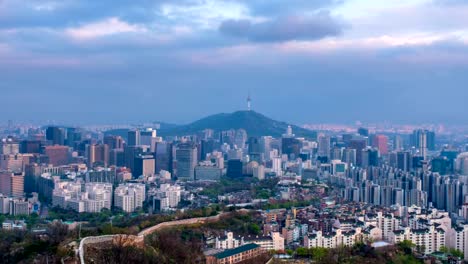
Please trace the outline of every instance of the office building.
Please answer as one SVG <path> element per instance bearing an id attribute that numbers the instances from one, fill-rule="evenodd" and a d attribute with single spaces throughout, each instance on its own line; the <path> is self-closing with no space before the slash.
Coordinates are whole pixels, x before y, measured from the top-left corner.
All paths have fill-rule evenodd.
<path id="1" fill-rule="evenodd" d="M 140 130 L 136 129 L 138 130 L 132 130 L 128 132 L 128 135 L 127 146 L 136 146 L 141 145 L 140 142 L 141 138 L 140 137 Z"/>
<path id="2" fill-rule="evenodd" d="M 164 142 L 158 142 L 156 145 L 156 153 L 155 157 L 156 161 L 156 173 L 158 173 L 162 170 L 168 171 L 168 172 L 172 173 L 173 171 L 173 147 L 172 143 Z"/>
<path id="3" fill-rule="evenodd" d="M 96 166 L 102 166 L 107 167 L 109 164 L 109 149 L 108 145 L 104 144 L 92 144 L 87 146 L 87 151 L 88 165 L 91 169 L 92 168 Z"/>
<path id="4" fill-rule="evenodd" d="M 206 162 L 201 162 L 195 169 L 195 179 L 198 181 L 217 181 L 221 178 L 223 171 L 222 169 L 217 167 L 216 165 L 209 161 L 204 161 Z"/>
<path id="5" fill-rule="evenodd" d="M 357 166 L 361 166 L 362 164 L 362 152 L 367 146 L 367 141 L 365 138 L 359 137 L 358 138 L 354 138 L 350 140 L 349 147 L 351 149 L 355 149 L 356 151 L 356 164 Z"/>
<path id="6" fill-rule="evenodd" d="M 197 157 L 197 145 L 192 142 L 188 142 L 186 143 L 181 143 L 177 145 L 176 153 L 177 169 L 177 178 L 180 180 L 195 180 L 195 168 L 198 162 Z"/>
<path id="7" fill-rule="evenodd" d="M 6 138 L 8 139 L 2 139 L 0 143 L 0 155 L 14 155 L 20 153 L 19 144 L 19 143 L 15 141 L 11 138 Z"/>
<path id="8" fill-rule="evenodd" d="M 55 166 L 67 165 L 69 162 L 69 155 L 70 155 L 68 146 L 63 146 L 56 145 L 52 146 L 45 146 L 43 151 L 46 156 L 48 157 L 49 161 L 49 163 Z"/>
<path id="9" fill-rule="evenodd" d="M 150 150 L 150 152 L 155 152 L 156 145 L 159 140 L 160 142 L 160 138 L 157 137 L 157 133 L 155 129 L 151 128 L 147 128 L 147 129 L 140 131 L 140 145 L 144 145 L 149 146 Z"/>
<path id="10" fill-rule="evenodd" d="M 46 140 L 52 145 L 65 145 L 65 131 L 63 128 L 51 126 L 46 129 Z"/>
<path id="11" fill-rule="evenodd" d="M 323 158 L 327 158 L 328 161 L 330 158 L 331 141 L 330 136 L 322 134 L 321 134 L 319 135 L 318 136 L 318 145 L 317 156 Z"/>
<path id="12" fill-rule="evenodd" d="M 227 177 L 234 178 L 238 178 L 243 176 L 243 164 L 241 160 L 237 159 L 233 160 L 228 160 L 227 169 L 227 174 L 226 172 Z"/>
<path id="13" fill-rule="evenodd" d="M 302 145 L 301 141 L 295 138 L 291 137 L 283 137 L 281 141 L 281 147 L 282 153 L 283 155 L 287 155 L 288 159 L 293 160 L 299 157 L 300 152 Z"/>
<path id="14" fill-rule="evenodd" d="M 362 127 L 358 128 L 358 131 L 357 131 L 360 136 L 367 137 L 369 136 L 369 129 Z"/>
<path id="15" fill-rule="evenodd" d="M 123 149 L 124 147 L 124 141 L 122 137 L 120 136 L 107 136 L 105 137 L 104 138 L 104 144 L 108 146 L 110 150 L 119 149 Z"/>
<path id="16" fill-rule="evenodd" d="M 17 172 L 22 172 L 24 167 L 25 162 L 25 158 L 28 161 L 26 154 L 4 154 L 0 155 L 0 169 L 3 170 L 7 170 Z"/>
<path id="17" fill-rule="evenodd" d="M 384 135 L 375 135 L 372 139 L 372 147 L 378 149 L 381 155 L 387 155 L 388 153 L 388 137 Z"/>
<path id="18" fill-rule="evenodd" d="M 10 171 L 2 171 L 4 172 L 0 172 L 0 193 L 9 197 L 23 197 L 24 195 L 24 174 L 22 173 L 14 173 Z"/>
<path id="19" fill-rule="evenodd" d="M 22 154 L 29 153 L 34 153 L 36 154 L 41 152 L 43 145 L 42 141 L 38 140 L 24 140 L 20 142 L 20 153 L 24 153 Z"/>
<path id="20" fill-rule="evenodd" d="M 136 157 L 135 156 L 134 168 L 132 172 L 134 177 L 137 178 L 140 176 L 146 176 L 146 177 L 155 175 L 155 160 L 153 155 L 143 155 L 141 154 Z"/>

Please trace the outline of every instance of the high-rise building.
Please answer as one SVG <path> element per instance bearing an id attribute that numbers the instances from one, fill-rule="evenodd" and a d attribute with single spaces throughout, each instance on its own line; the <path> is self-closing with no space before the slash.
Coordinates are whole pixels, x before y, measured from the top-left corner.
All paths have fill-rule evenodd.
<path id="1" fill-rule="evenodd" d="M 399 151 L 401 152 L 397 152 L 397 168 L 404 171 L 409 171 L 411 167 L 411 153 L 407 151 Z"/>
<path id="2" fill-rule="evenodd" d="M 358 134 L 364 137 L 368 137 L 369 135 L 369 129 L 363 127 L 359 127 L 361 128 L 358 128 Z"/>
<path id="3" fill-rule="evenodd" d="M 173 171 L 173 147 L 172 143 L 164 142 L 158 142 L 156 145 L 156 173 L 158 173 L 162 170 L 168 171 L 168 172 L 172 173 Z"/>
<path id="4" fill-rule="evenodd" d="M 318 137 L 318 145 L 317 156 L 322 157 L 326 157 L 328 160 L 330 157 L 330 153 L 331 145 L 330 136 L 322 134 L 321 133 Z"/>
<path id="5" fill-rule="evenodd" d="M 6 139 L 2 139 L 2 140 L 0 143 L 0 155 L 14 155 L 19 153 L 19 143 L 10 138 Z"/>
<path id="6" fill-rule="evenodd" d="M 153 155 L 143 155 L 141 154 L 134 158 L 136 159 L 135 160 L 134 165 L 133 176 L 136 178 L 143 175 L 144 176 L 153 176 L 155 173 L 155 160 Z"/>
<path id="7" fill-rule="evenodd" d="M 74 147 L 82 141 L 82 133 L 81 129 L 77 128 L 66 128 L 65 145 L 72 147 Z"/>
<path id="8" fill-rule="evenodd" d="M 125 161 L 125 165 L 133 171 L 134 171 L 135 167 L 135 157 L 139 156 L 138 155 L 146 153 L 148 149 L 148 146 L 132 145 L 134 146 L 126 146 L 124 151 Z"/>
<path id="9" fill-rule="evenodd" d="M 343 156 L 342 161 L 348 164 L 349 165 L 356 165 L 356 149 L 350 149 L 348 148 L 343 150 Z"/>
<path id="10" fill-rule="evenodd" d="M 108 145 L 104 144 L 92 144 L 87 146 L 87 150 L 88 166 L 91 168 L 95 166 L 102 166 L 107 167 L 109 163 L 109 149 Z"/>
<path id="11" fill-rule="evenodd" d="M 356 164 L 357 166 L 361 166 L 362 164 L 362 152 L 367 146 L 367 140 L 364 138 L 358 138 L 360 137 L 351 139 L 349 146 L 350 149 L 355 149 L 356 151 Z"/>
<path id="12" fill-rule="evenodd" d="M 201 145 L 200 156 L 201 160 L 205 160 L 206 159 L 208 154 L 212 153 L 215 149 L 215 141 L 212 139 L 203 139 L 205 140 L 201 140 Z"/>
<path id="13" fill-rule="evenodd" d="M 272 157 L 270 157 L 271 145 L 272 141 L 274 140 L 273 137 L 269 136 L 262 136 L 260 139 L 260 149 L 262 153 L 263 153 L 266 160 L 271 160 Z"/>
<path id="14" fill-rule="evenodd" d="M 131 183 L 124 183 L 126 184 L 121 184 L 115 189 L 114 194 L 114 203 L 115 207 L 119 208 L 126 212 L 134 212 L 138 208 L 142 208 L 145 200 L 146 195 L 145 188 L 145 184 Z"/>
<path id="15" fill-rule="evenodd" d="M 247 139 L 247 132 L 243 129 L 237 129 L 235 133 L 234 143 L 238 148 L 243 149 L 245 148 L 245 146 Z"/>
<path id="16" fill-rule="evenodd" d="M 156 144 L 159 139 L 158 139 L 157 135 L 157 131 L 152 128 L 148 128 L 145 130 L 140 131 L 140 145 L 145 145 L 150 147 L 150 151 L 153 152 L 155 151 Z"/>
<path id="17" fill-rule="evenodd" d="M 140 130 L 136 129 L 138 130 L 134 130 L 128 131 L 128 135 L 127 146 L 136 146 L 141 145 L 140 142 L 141 139 Z"/>
<path id="18" fill-rule="evenodd" d="M 388 153 L 388 137 L 384 135 L 374 135 L 374 137 L 372 139 L 372 145 L 373 147 L 378 149 L 381 155 L 387 155 Z"/>
<path id="19" fill-rule="evenodd" d="M 2 171 L 4 172 L 0 172 L 0 193 L 4 195 L 6 195 L 10 197 L 23 197 L 24 195 L 24 174 L 22 173 L 15 173 L 7 171 Z"/>
<path id="20" fill-rule="evenodd" d="M 227 167 L 227 177 L 234 178 L 238 178 L 243 176 L 243 164 L 241 160 L 237 159 L 233 160 L 228 160 Z"/>
<path id="21" fill-rule="evenodd" d="M 248 140 L 248 151 L 249 155 L 256 154 L 260 154 L 261 151 L 260 146 L 260 142 L 258 138 L 256 137 L 250 137 Z"/>
<path id="22" fill-rule="evenodd" d="M 55 166 L 67 165 L 69 162 L 69 147 L 67 146 L 53 145 L 55 146 L 45 146 L 43 151 L 45 155 L 47 155 L 49 159 L 49 163 Z"/>
<path id="23" fill-rule="evenodd" d="M 125 153 L 124 149 L 111 149 L 109 153 L 109 165 L 112 166 L 112 165 L 116 166 L 121 167 L 125 166 Z"/>
<path id="24" fill-rule="evenodd" d="M 3 155 L 4 154 L 0 155 L 0 169 L 5 170 L 9 170 L 15 172 L 22 172 L 25 163 L 25 159 L 26 157 L 22 154 L 7 154 Z"/>
<path id="25" fill-rule="evenodd" d="M 176 151 L 177 171 L 177 178 L 181 180 L 195 180 L 194 174 L 195 172 L 195 168 L 198 162 L 197 157 L 197 145 L 192 142 L 188 142 L 186 143 L 182 143 L 178 144 Z"/>
<path id="26" fill-rule="evenodd" d="M 282 154 L 287 155 L 289 159 L 294 159 L 299 158 L 299 156 L 302 144 L 301 141 L 293 137 L 283 137 L 281 143 Z"/>
<path id="27" fill-rule="evenodd" d="M 413 133 L 411 136 L 411 145 L 415 147 L 420 151 L 420 155 L 424 156 L 425 158 L 424 153 L 428 151 L 426 150 L 433 151 L 436 149 L 435 146 L 435 132 L 421 129 L 420 129 L 413 131 Z"/>
<path id="28" fill-rule="evenodd" d="M 379 152 L 377 149 L 371 148 L 366 148 L 366 149 L 362 151 L 362 157 L 361 161 L 362 161 L 361 167 L 365 167 L 378 166 L 379 164 Z"/>
<path id="29" fill-rule="evenodd" d="M 51 126 L 46 128 L 46 140 L 50 142 L 53 145 L 64 145 L 65 143 L 65 131 L 63 128 Z"/>
<path id="30" fill-rule="evenodd" d="M 124 147 L 124 142 L 122 137 L 120 136 L 107 136 L 105 137 L 104 138 L 104 144 L 108 145 L 110 150 L 119 149 L 123 149 Z"/>
<path id="31" fill-rule="evenodd" d="M 42 141 L 38 140 L 24 140 L 20 142 L 20 153 L 40 153 L 43 145 Z"/>

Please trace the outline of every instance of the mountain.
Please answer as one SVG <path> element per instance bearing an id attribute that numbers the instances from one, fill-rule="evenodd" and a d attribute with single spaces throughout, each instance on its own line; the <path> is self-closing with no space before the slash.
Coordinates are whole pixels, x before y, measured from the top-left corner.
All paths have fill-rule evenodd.
<path id="1" fill-rule="evenodd" d="M 238 111 L 233 113 L 223 113 L 214 115 L 201 119 L 190 124 L 169 128 L 161 128 L 158 132 L 158 134 L 163 136 L 186 135 L 194 134 L 205 129 L 212 129 L 216 131 L 220 131 L 232 129 L 246 129 L 248 136 L 268 136 L 279 137 L 285 133 L 289 124 L 284 122 L 274 120 L 254 111 Z M 309 130 L 294 125 L 291 125 L 294 134 L 299 137 L 316 138 L 316 132 Z"/>
<path id="2" fill-rule="evenodd" d="M 274 120 L 254 111 L 239 111 L 232 113 L 223 113 L 209 116 L 189 124 L 185 125 L 161 124 L 161 128 L 158 130 L 157 134 L 161 136 L 182 136 L 195 134 L 206 129 L 212 129 L 217 132 L 220 131 L 234 129 L 246 129 L 248 136 L 254 136 L 258 137 L 263 136 L 268 136 L 279 137 L 286 132 L 288 125 L 291 125 L 294 134 L 299 137 L 314 138 L 316 137 L 316 132 L 283 122 Z M 121 136 L 126 140 L 128 129 L 113 129 L 105 132 L 105 135 L 117 135 Z"/>

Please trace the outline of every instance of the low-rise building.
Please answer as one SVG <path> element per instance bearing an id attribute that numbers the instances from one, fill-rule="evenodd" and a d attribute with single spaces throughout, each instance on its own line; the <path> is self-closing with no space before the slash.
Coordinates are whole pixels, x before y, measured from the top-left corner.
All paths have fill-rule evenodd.
<path id="1" fill-rule="evenodd" d="M 255 244 L 246 244 L 236 248 L 230 249 L 212 255 L 206 256 L 206 264 L 232 264 L 242 262 L 259 256 L 265 252 L 259 245 Z"/>

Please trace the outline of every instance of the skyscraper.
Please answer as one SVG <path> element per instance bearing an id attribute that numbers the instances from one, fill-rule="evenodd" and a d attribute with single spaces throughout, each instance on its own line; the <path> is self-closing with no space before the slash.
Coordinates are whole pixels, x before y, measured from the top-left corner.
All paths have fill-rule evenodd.
<path id="1" fill-rule="evenodd" d="M 87 149 L 88 167 L 93 167 L 96 165 L 107 167 L 109 163 L 109 149 L 108 145 L 104 144 L 90 144 L 92 145 L 88 145 Z"/>
<path id="2" fill-rule="evenodd" d="M 227 177 L 234 178 L 242 177 L 243 175 L 243 165 L 242 161 L 237 159 L 232 159 L 234 160 L 229 160 L 227 166 Z"/>
<path id="3" fill-rule="evenodd" d="M 123 149 L 124 147 L 123 138 L 120 136 L 106 136 L 104 139 L 104 144 L 108 145 L 110 150 L 117 149 Z"/>
<path id="4" fill-rule="evenodd" d="M 358 128 L 358 134 L 364 137 L 368 137 L 369 135 L 369 129 L 363 127 L 359 127 L 361 128 Z"/>
<path id="5" fill-rule="evenodd" d="M 195 180 L 194 170 L 198 163 L 197 156 L 197 145 L 192 142 L 188 142 L 186 143 L 180 143 L 177 147 L 176 151 L 177 171 L 177 178 L 180 180 Z"/>
<path id="6" fill-rule="evenodd" d="M 69 162 L 69 147 L 65 146 L 62 146 L 56 145 L 54 146 L 45 146 L 44 149 L 44 154 L 48 156 L 49 160 L 49 163 L 55 166 L 67 165 Z"/>
<path id="7" fill-rule="evenodd" d="M 140 145 L 140 141 L 141 139 L 140 134 L 140 130 L 137 129 L 135 130 L 128 131 L 128 135 L 127 146 L 136 146 Z"/>
<path id="8" fill-rule="evenodd" d="M 362 152 L 367 146 L 367 141 L 365 138 L 359 137 L 357 138 L 355 138 L 351 139 L 349 146 L 350 149 L 355 149 L 356 151 L 356 162 L 357 166 L 361 166 L 362 164 Z"/>
<path id="9" fill-rule="evenodd" d="M 153 176 L 155 173 L 155 160 L 153 155 L 141 155 L 141 154 L 136 157 L 135 158 L 133 174 L 133 177 L 136 178 L 143 175 L 144 176 Z"/>
<path id="10" fill-rule="evenodd" d="M 328 160 L 330 157 L 330 153 L 331 145 L 330 136 L 322 134 L 321 133 L 318 137 L 318 147 L 317 156 L 322 157 L 326 157 Z"/>
<path id="11" fill-rule="evenodd" d="M 417 129 L 419 130 L 414 130 L 412 135 L 411 136 L 411 145 L 415 147 L 420 150 L 420 154 L 423 156 L 425 150 L 435 151 L 435 132 L 421 129 Z"/>
<path id="12" fill-rule="evenodd" d="M 65 131 L 63 128 L 51 126 L 46 129 L 46 139 L 53 145 L 64 145 L 65 143 Z"/>
<path id="13" fill-rule="evenodd" d="M 406 151 L 399 151 L 401 152 L 397 152 L 397 168 L 404 171 L 409 171 L 411 167 L 410 166 L 411 164 L 410 159 L 411 161 L 411 156 L 410 152 Z"/>
<path id="14" fill-rule="evenodd" d="M 24 174 L 22 173 L 14 173 L 6 171 L 2 172 L 0 172 L 0 193 L 12 197 L 23 197 L 24 195 Z"/>
<path id="15" fill-rule="evenodd" d="M 145 130 L 140 131 L 140 143 L 141 145 L 145 145 L 150 147 L 150 151 L 153 152 L 155 151 L 157 141 L 158 141 L 157 133 L 155 129 L 151 128 L 148 128 Z"/>
<path id="16" fill-rule="evenodd" d="M 283 137 L 282 140 L 281 144 L 282 154 L 283 154 L 287 155 L 289 159 L 295 159 L 299 157 L 301 146 L 301 141 L 293 137 Z"/>
<path id="17" fill-rule="evenodd" d="M 173 173 L 173 147 L 172 143 L 164 142 L 158 142 L 156 146 L 156 173 L 158 173 L 162 170 L 169 171 L 167 172 Z"/>
<path id="18" fill-rule="evenodd" d="M 372 145 L 373 147 L 378 149 L 381 155 L 387 155 L 388 153 L 388 137 L 384 135 L 375 135 L 372 139 Z"/>
<path id="19" fill-rule="evenodd" d="M 245 146 L 247 139 L 247 132 L 243 129 L 238 129 L 237 131 L 236 129 L 234 143 L 237 147 L 241 149 L 245 148 Z"/>
<path id="20" fill-rule="evenodd" d="M 0 154 L 9 155 L 11 154 L 14 155 L 19 153 L 19 143 L 10 138 L 6 139 L 2 139 L 2 140 L 0 143 Z"/>

